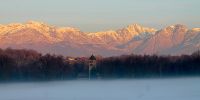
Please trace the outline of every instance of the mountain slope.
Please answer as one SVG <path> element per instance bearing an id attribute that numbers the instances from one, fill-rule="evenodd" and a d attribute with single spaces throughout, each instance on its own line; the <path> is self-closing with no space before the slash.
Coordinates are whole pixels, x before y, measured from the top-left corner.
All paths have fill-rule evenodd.
<path id="1" fill-rule="evenodd" d="M 165 51 L 166 50 L 175 46 L 179 44 L 183 41 L 185 35 L 188 30 L 186 26 L 182 25 L 181 25 L 177 24 L 179 25 L 169 26 L 156 32 L 155 35 L 154 35 L 150 38 L 142 43 L 140 46 L 135 49 L 135 53 L 144 54 L 163 54 Z"/>
<path id="2" fill-rule="evenodd" d="M 200 50 L 200 28 L 193 28 L 195 29 L 188 30 L 184 37 L 184 40 L 179 44 L 173 47 L 168 50 L 167 50 L 166 54 L 179 54 L 177 55 L 184 54 L 190 54 L 198 50 Z"/>

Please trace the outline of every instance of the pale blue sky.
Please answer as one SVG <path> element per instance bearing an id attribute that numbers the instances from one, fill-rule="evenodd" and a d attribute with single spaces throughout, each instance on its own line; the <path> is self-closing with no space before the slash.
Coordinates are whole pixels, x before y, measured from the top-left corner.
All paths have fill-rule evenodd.
<path id="1" fill-rule="evenodd" d="M 196 27 L 200 27 L 200 0 L 0 0 L 0 24 L 6 24 L 14 22 L 25 22 L 29 20 L 42 21 L 49 24 L 57 26 L 69 26 L 76 27 L 82 30 L 87 32 L 102 31 L 112 29 L 116 29 L 121 28 L 133 23 L 137 23 L 145 26 L 149 26 L 154 27 L 159 29 L 159 28 L 178 23 L 188 25 L 189 28 Z"/>

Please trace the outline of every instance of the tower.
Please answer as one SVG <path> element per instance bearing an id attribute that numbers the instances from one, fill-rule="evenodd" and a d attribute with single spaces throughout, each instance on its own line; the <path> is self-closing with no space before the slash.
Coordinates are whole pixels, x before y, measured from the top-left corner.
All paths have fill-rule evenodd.
<path id="1" fill-rule="evenodd" d="M 93 54 L 89 59 L 89 80 L 90 80 L 92 72 L 95 70 L 96 70 L 96 58 Z"/>

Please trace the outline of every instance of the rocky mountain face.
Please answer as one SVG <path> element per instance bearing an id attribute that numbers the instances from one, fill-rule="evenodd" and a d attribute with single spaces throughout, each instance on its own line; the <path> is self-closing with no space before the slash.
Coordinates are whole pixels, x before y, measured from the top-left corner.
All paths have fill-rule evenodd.
<path id="1" fill-rule="evenodd" d="M 0 25 L 0 48 L 7 48 L 9 47 L 19 49 L 25 48 L 26 49 L 33 49 L 39 51 L 37 52 L 45 53 L 58 54 L 70 56 L 88 56 L 92 54 L 100 55 L 105 56 L 113 56 L 125 54 L 156 54 L 165 55 L 190 54 L 195 51 L 200 47 L 200 28 L 188 29 L 186 26 L 177 24 L 177 25 L 170 26 L 163 29 L 159 30 L 152 28 L 143 27 L 137 24 L 130 25 L 124 28 L 115 31 L 113 30 L 103 32 L 87 33 L 83 32 L 78 29 L 69 27 L 65 27 L 61 28 L 45 24 L 45 23 L 38 22 L 32 21 L 22 24 L 18 23 L 5 25 Z"/>

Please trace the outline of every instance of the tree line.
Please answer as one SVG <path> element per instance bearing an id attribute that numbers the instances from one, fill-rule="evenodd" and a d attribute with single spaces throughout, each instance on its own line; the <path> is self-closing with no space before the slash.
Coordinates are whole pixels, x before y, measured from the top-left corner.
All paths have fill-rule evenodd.
<path id="1" fill-rule="evenodd" d="M 144 77 L 142 78 L 155 77 L 165 77 L 184 76 L 196 76 L 200 75 L 200 51 L 196 52 L 191 55 L 171 56 L 167 56 L 147 55 L 127 55 L 116 57 L 111 57 L 103 59 L 99 62 L 98 63 L 98 70 L 102 77 L 107 78 L 139 78 Z"/>
<path id="2" fill-rule="evenodd" d="M 9 48 L 4 50 L 0 48 L 0 81 L 32 81 L 55 80 L 60 80 L 75 79 L 79 78 L 79 75 L 82 74 L 88 75 L 88 67 L 87 58 L 80 60 L 73 60 L 75 61 L 66 60 L 67 57 L 57 55 L 53 55 L 47 54 L 43 55 L 33 50 L 27 50 L 23 49 L 17 50 Z M 189 76 L 200 75 L 200 52 L 198 51 L 191 55 L 173 56 L 168 56 L 146 55 L 125 55 L 116 57 L 112 57 L 102 58 L 97 59 L 97 65 L 96 72 L 102 79 L 109 78 L 129 78 L 152 77 L 158 77 L 181 76 Z"/>

